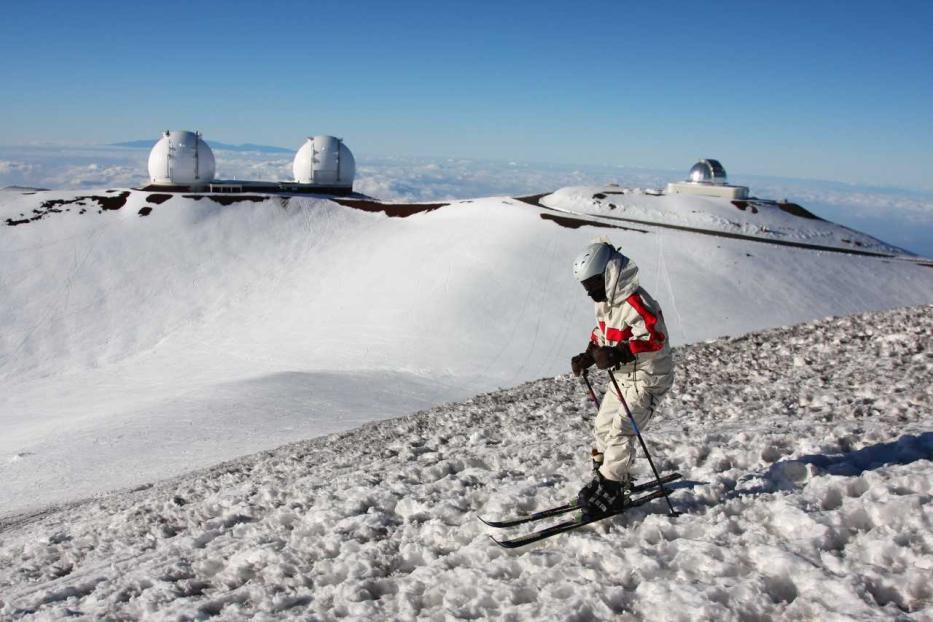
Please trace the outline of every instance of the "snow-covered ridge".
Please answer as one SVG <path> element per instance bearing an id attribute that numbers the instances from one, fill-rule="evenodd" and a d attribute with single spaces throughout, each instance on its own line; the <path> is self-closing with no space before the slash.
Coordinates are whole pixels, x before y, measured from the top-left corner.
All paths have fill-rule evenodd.
<path id="1" fill-rule="evenodd" d="M 446 158 L 377 157 L 364 154 L 359 157 L 357 190 L 365 194 L 395 201 L 443 201 L 482 196 L 520 196 L 567 186 L 598 185 L 612 181 L 628 187 L 661 188 L 668 182 L 682 178 L 684 170 L 659 170 L 614 166 L 584 166 Z M 750 187 L 757 196 L 776 198 L 786 197 L 823 217 L 849 226 L 928 257 L 933 257 L 933 194 L 929 191 L 871 187 L 814 180 L 798 180 L 737 174 L 732 181 Z M 106 147 L 44 146 L 12 147 L 0 145 L 0 185 L 36 186 L 56 189 L 118 188 L 143 184 L 147 150 Z M 220 160 L 219 176 L 229 179 L 286 179 L 291 174 L 292 160 L 289 155 L 224 151 Z"/>
<path id="2" fill-rule="evenodd" d="M 593 323 L 591 304 L 570 275 L 569 262 L 596 235 L 605 233 L 639 263 L 641 282 L 661 303 L 674 345 L 825 317 L 933 302 L 933 270 L 903 260 L 784 247 L 654 226 L 633 225 L 583 213 L 571 229 L 544 218 L 561 212 L 503 197 L 456 202 L 432 211 L 386 210 L 370 205 L 339 205 L 324 198 L 169 194 L 114 188 L 103 191 L 0 192 L 0 222 L 27 220 L 14 226 L 0 225 L 0 417 L 0 515 L 129 487 L 295 440 L 356 427 L 360 422 L 395 416 L 492 389 L 566 372 L 569 357 L 584 347 Z"/>
<path id="3" fill-rule="evenodd" d="M 524 362 L 502 355 L 501 337 L 525 348 L 535 347 L 519 334 L 503 334 L 502 326 L 464 326 L 463 305 L 485 298 L 489 318 L 508 316 L 521 296 L 532 295 L 549 343 L 565 333 L 568 301 L 580 291 L 567 275 L 567 259 L 601 230 L 585 226 L 577 231 L 561 231 L 542 219 L 550 210 L 499 197 L 457 202 L 446 208 L 402 220 L 340 208 L 325 199 L 267 196 L 183 195 L 112 189 L 81 193 L 60 191 L 5 193 L 0 201 L 0 229 L 6 261 L 0 270 L 7 306 L 0 352 L 0 375 L 47 374 L 63 369 L 108 364 L 151 351 L 155 345 L 176 342 L 175 327 L 198 329 L 201 342 L 216 320 L 242 309 L 225 331 L 262 328 L 287 319 L 269 308 L 270 282 L 300 294 L 276 302 L 293 325 L 300 311 L 325 320 L 327 335 L 296 325 L 284 345 L 274 339 L 252 344 L 291 361 L 293 369 L 321 365 L 310 352 L 321 337 L 332 342 L 335 323 L 350 326 L 376 350 L 369 358 L 407 368 L 476 373 L 476 344 L 489 344 L 484 353 L 501 359 L 498 366 L 514 369 Z M 827 257 L 811 252 L 790 253 L 742 240 L 705 237 L 658 227 L 622 227 L 609 233 L 642 267 L 641 281 L 678 317 L 668 318 L 674 340 L 681 343 L 836 314 L 933 301 L 933 273 L 850 256 Z M 772 206 L 755 214 L 735 208 L 728 200 L 679 195 L 657 197 L 629 190 L 615 198 L 588 187 L 567 188 L 542 198 L 543 206 L 579 210 L 584 224 L 606 225 L 607 212 L 637 213 L 660 225 L 690 223 L 709 231 L 768 226 L 755 237 L 820 240 L 835 247 L 899 254 L 898 249 L 826 221 L 796 217 Z M 471 356 L 438 359 L 386 339 L 385 334 L 415 335 L 429 325 L 467 346 Z M 799 302 L 794 306 L 747 292 L 747 282 L 767 282 Z M 533 375 L 563 370 L 567 348 L 551 349 Z M 371 321 L 402 299 L 419 313 Z M 342 309 L 335 319 L 332 300 L 347 300 L 363 312 Z M 366 290 L 391 290 L 397 295 L 369 302 Z M 285 357 L 281 351 L 295 350 L 295 336 L 306 351 L 296 357 Z M 799 279 L 797 273 L 826 281 L 820 289 Z M 693 318 L 682 321 L 677 305 L 690 305 Z M 574 317 L 589 315 L 585 304 L 576 304 Z M 336 366 L 332 352 L 325 352 L 327 369 Z M 723 306 L 723 288 L 731 287 L 730 300 Z M 66 299 L 66 305 L 48 305 L 55 296 Z M 538 296 L 528 283 L 539 283 L 544 296 Z M 707 291 L 690 288 L 699 282 Z"/>
<path id="4" fill-rule="evenodd" d="M 911 255 L 905 251 L 863 233 L 820 219 L 797 204 L 755 198 L 738 200 L 683 194 L 660 194 L 656 192 L 616 186 L 579 186 L 564 188 L 541 198 L 541 204 L 552 208 L 625 222 L 648 223 L 721 233 L 743 235 L 753 239 L 791 243 L 802 243 L 859 252 L 871 252 L 886 255 Z"/>
<path id="5" fill-rule="evenodd" d="M 257 454 L 146 488 L 0 523 L 0 617 L 26 620 L 76 616 L 120 618 L 328 619 L 503 618 L 521 620 L 634 617 L 640 619 L 900 619 L 933 614 L 929 577 L 933 564 L 933 436 L 931 420 L 933 305 L 810 323 L 677 348 L 677 383 L 645 437 L 660 468 L 684 473 L 672 497 L 682 517 L 668 518 L 661 501 L 529 551 L 506 552 L 492 545 L 474 514 L 496 515 L 545 507 L 570 497 L 588 476 L 588 451 L 592 409 L 578 383 L 569 376 L 540 380 L 406 417 Z"/>

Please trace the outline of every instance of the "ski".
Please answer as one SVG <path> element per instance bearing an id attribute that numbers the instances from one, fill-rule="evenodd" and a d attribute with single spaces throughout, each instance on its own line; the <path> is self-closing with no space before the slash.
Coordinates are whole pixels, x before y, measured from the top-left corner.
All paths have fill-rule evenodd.
<path id="1" fill-rule="evenodd" d="M 479 520 L 489 527 L 498 528 L 507 528 L 556 516 L 579 509 L 576 501 L 574 501 L 558 506 L 539 511 L 528 515 L 510 519 L 498 520 L 486 520 L 482 516 L 478 516 Z M 631 493 L 635 494 L 649 490 L 658 486 L 658 480 L 653 480 L 633 486 Z M 681 474 L 677 473 L 672 473 L 661 478 L 661 486 L 682 478 Z"/>
<path id="2" fill-rule="evenodd" d="M 528 545 L 611 517 L 620 515 L 630 509 L 664 496 L 664 491 L 659 488 L 647 494 L 631 501 L 626 507 L 619 511 L 584 519 L 578 518 L 567 521 L 512 539 L 498 540 L 490 536 L 493 541 L 501 547 L 511 549 Z"/>

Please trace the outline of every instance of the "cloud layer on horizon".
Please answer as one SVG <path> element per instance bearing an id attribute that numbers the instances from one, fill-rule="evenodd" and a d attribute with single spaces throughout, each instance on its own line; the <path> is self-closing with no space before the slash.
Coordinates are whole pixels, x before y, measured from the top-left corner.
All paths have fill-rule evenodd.
<path id="1" fill-rule="evenodd" d="M 570 185 L 598 185 L 612 182 L 640 188 L 659 188 L 671 180 L 682 178 L 685 172 L 606 166 L 581 166 L 519 162 L 501 162 L 454 158 L 371 157 L 357 156 L 356 191 L 388 201 L 438 201 L 489 196 L 516 196 L 546 192 Z M 860 230 L 919 254 L 933 257 L 933 192 L 878 188 L 825 181 L 734 175 L 733 182 L 751 186 L 752 194 L 765 198 L 786 198 L 801 204 L 820 216 Z M 146 183 L 147 150 L 113 147 L 0 147 L 0 187 L 12 185 L 59 189 L 68 188 L 81 189 L 137 186 Z M 217 150 L 217 178 L 291 180 L 291 157 L 277 154 Z"/>

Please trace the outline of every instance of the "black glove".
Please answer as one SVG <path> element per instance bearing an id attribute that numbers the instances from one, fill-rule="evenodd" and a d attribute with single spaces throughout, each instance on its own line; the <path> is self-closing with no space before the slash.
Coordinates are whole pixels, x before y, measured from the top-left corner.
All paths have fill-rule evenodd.
<path id="1" fill-rule="evenodd" d="M 596 366 L 600 369 L 609 369 L 614 368 L 621 364 L 629 363 L 635 360 L 635 356 L 630 350 L 627 342 L 623 342 L 616 346 L 606 346 L 597 348 L 593 354 L 593 356 Z"/>
<path id="2" fill-rule="evenodd" d="M 583 352 L 571 358 L 571 368 L 574 375 L 579 376 L 587 369 L 592 366 L 595 362 L 594 358 L 588 352 Z"/>
<path id="3" fill-rule="evenodd" d="M 575 376 L 579 376 L 587 369 L 592 366 L 595 362 L 593 355 L 594 350 L 599 348 L 591 342 L 585 351 L 571 358 L 571 365 L 572 371 Z"/>

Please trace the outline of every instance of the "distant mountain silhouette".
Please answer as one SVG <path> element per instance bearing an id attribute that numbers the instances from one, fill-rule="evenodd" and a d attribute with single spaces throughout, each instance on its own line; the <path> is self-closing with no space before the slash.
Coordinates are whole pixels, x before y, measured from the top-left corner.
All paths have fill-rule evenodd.
<path id="1" fill-rule="evenodd" d="M 224 150 L 242 152 L 281 153 L 294 153 L 296 149 L 288 149 L 275 146 L 261 145 L 249 143 L 236 145 L 212 141 L 206 141 L 211 148 L 217 150 Z M 109 146 L 114 146 L 132 148 L 144 148 L 149 149 L 154 145 L 157 139 L 144 139 L 117 143 L 113 143 Z"/>

